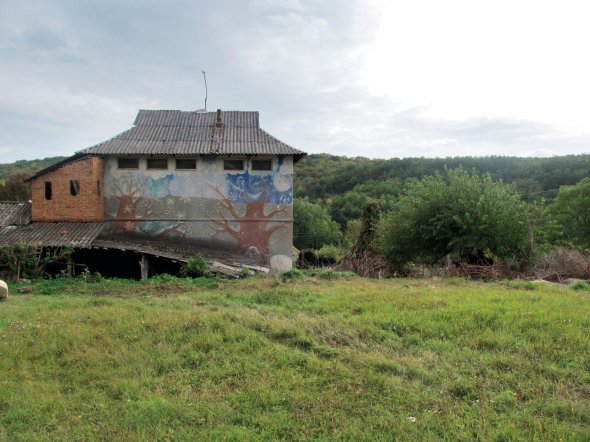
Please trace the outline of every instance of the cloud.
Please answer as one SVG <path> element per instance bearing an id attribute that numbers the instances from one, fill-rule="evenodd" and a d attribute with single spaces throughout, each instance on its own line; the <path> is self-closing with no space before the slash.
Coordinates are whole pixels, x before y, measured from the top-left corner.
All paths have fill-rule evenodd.
<path id="1" fill-rule="evenodd" d="M 130 126 L 139 108 L 198 109 L 204 106 L 204 89 L 201 70 L 207 71 L 209 109 L 260 110 L 262 127 L 278 138 L 305 151 L 370 157 L 580 153 L 589 150 L 590 135 L 583 129 L 571 130 L 551 121 L 552 114 L 567 114 L 567 99 L 560 108 L 543 102 L 543 95 L 531 95 L 535 88 L 524 88 L 539 112 L 511 114 L 508 89 L 488 109 L 478 107 L 483 77 L 459 84 L 446 82 L 456 68 L 472 74 L 485 72 L 463 61 L 460 52 L 449 52 L 449 42 L 472 47 L 471 41 L 484 42 L 486 50 L 494 49 L 494 38 L 479 35 L 476 26 L 467 26 L 473 37 L 468 42 L 460 31 L 443 34 L 440 21 L 455 7 L 439 8 L 439 17 L 418 23 L 422 9 L 408 6 L 397 10 L 378 0 L 341 0 L 337 4 L 313 0 L 271 0 L 196 2 L 190 0 L 73 2 L 65 0 L 35 0 L 6 3 L 0 15 L 0 152 L 3 161 L 68 154 L 115 135 Z M 581 68 L 568 92 L 579 86 L 584 66 L 582 61 L 572 64 Z M 547 91 L 547 101 L 556 100 L 560 91 Z M 502 20 L 504 4 L 493 16 Z M 486 60 L 485 53 L 473 54 L 476 60 Z M 438 34 L 427 34 L 430 22 Z M 520 71 L 515 77 L 522 81 L 527 76 Z M 419 66 L 436 66 L 426 73 Z M 396 22 L 386 21 L 393 10 Z M 510 39 L 502 35 L 503 44 Z"/>

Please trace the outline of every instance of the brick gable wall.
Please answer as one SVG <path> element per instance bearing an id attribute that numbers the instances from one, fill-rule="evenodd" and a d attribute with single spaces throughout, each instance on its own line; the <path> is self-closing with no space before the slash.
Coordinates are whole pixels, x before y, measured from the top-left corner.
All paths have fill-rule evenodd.
<path id="1" fill-rule="evenodd" d="M 95 157 L 89 157 L 65 165 L 53 171 L 47 173 L 32 181 L 32 220 L 48 222 L 56 221 L 90 222 L 104 221 L 104 167 L 102 159 Z M 70 190 L 70 180 L 75 180 L 79 182 L 79 194 L 72 197 Z M 51 182 L 52 196 L 51 201 L 45 198 L 45 182 Z"/>

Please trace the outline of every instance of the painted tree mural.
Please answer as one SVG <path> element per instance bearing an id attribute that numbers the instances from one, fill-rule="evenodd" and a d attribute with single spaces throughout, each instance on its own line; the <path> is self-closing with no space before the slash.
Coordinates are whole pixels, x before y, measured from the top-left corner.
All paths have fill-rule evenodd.
<path id="1" fill-rule="evenodd" d="M 222 234 L 228 234 L 237 241 L 237 247 L 239 251 L 252 257 L 268 258 L 271 238 L 274 233 L 289 226 L 289 222 L 283 219 L 273 222 L 274 218 L 281 214 L 290 215 L 290 205 L 276 206 L 267 204 L 269 191 L 266 185 L 261 191 L 253 193 L 245 192 L 245 203 L 236 203 L 230 200 L 218 187 L 209 186 L 218 197 L 219 203 L 215 219 L 210 220 L 215 237 Z"/>
<path id="2" fill-rule="evenodd" d="M 148 198 L 149 188 L 148 178 L 128 173 L 114 180 L 111 185 L 111 195 L 117 202 L 117 210 L 114 223 L 114 233 L 143 233 L 141 227 L 146 225 L 151 227 L 149 232 L 151 235 L 184 234 L 182 227 L 183 223 L 181 219 L 173 224 L 150 221 L 154 218 L 158 220 L 180 218 L 176 212 L 166 205 L 165 200 L 161 198 Z"/>

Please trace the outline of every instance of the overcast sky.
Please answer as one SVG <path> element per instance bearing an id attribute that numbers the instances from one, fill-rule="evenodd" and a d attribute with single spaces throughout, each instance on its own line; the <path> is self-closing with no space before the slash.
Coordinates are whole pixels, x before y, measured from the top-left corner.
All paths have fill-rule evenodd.
<path id="1" fill-rule="evenodd" d="M 68 154 L 105 140 L 130 127 L 139 108 L 196 110 L 204 107 L 203 69 L 207 72 L 209 110 L 258 110 L 262 127 L 285 143 L 308 152 L 383 158 L 417 156 L 499 155 L 546 156 L 590 152 L 590 72 L 588 8 L 585 1 L 503 0 L 388 1 L 384 0 L 146 0 L 45 0 L 5 1 L 0 2 L 0 163 Z"/>

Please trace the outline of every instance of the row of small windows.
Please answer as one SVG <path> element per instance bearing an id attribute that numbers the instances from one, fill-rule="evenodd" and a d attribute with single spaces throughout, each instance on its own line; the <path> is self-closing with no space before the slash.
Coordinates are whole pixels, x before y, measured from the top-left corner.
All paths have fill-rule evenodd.
<path id="1" fill-rule="evenodd" d="M 71 196 L 78 196 L 80 193 L 80 182 L 77 180 L 69 180 L 69 188 Z M 45 200 L 52 200 L 52 182 L 44 182 L 44 196 Z M 100 181 L 97 181 L 96 186 L 96 192 L 100 197 Z"/>
<path id="2" fill-rule="evenodd" d="M 246 160 L 242 159 L 225 159 L 223 162 L 223 169 L 226 171 L 240 171 L 245 170 Z M 147 170 L 168 170 L 168 159 L 164 158 L 147 158 Z M 251 160 L 251 170 L 256 171 L 272 171 L 272 159 L 257 159 L 255 160 Z M 139 158 L 118 158 L 118 169 L 139 169 Z M 176 159 L 176 170 L 195 170 L 197 166 L 197 159 Z"/>

